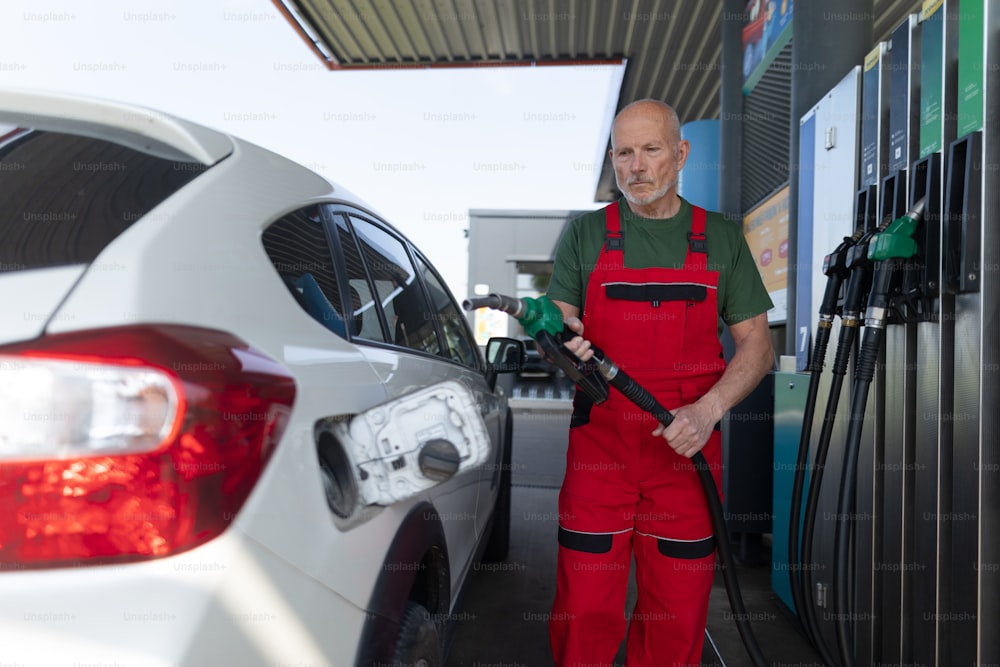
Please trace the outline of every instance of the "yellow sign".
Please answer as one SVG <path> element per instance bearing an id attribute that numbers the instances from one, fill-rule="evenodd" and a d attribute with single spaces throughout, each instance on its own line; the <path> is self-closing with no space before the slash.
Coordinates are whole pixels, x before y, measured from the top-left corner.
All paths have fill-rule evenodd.
<path id="1" fill-rule="evenodd" d="M 935 13 L 943 4 L 943 0 L 923 0 L 920 17 L 920 21 L 924 21 Z"/>
<path id="2" fill-rule="evenodd" d="M 745 215 L 743 227 L 745 237 L 759 270 L 766 288 L 775 306 L 768 314 L 769 322 L 784 321 L 787 310 L 788 258 L 789 247 L 788 238 L 789 203 L 788 198 L 789 188 L 787 184 Z"/>

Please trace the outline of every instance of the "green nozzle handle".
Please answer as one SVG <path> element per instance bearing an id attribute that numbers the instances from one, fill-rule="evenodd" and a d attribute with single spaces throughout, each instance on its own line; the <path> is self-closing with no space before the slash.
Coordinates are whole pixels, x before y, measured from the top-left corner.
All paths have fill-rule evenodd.
<path id="1" fill-rule="evenodd" d="M 912 238 L 924 215 L 925 200 L 921 197 L 907 213 L 893 221 L 886 229 L 873 235 L 870 241 L 868 249 L 868 259 L 875 261 L 883 261 L 889 259 L 907 259 L 917 254 L 918 248 L 916 241 Z"/>
<path id="2" fill-rule="evenodd" d="M 562 333 L 564 329 L 562 313 L 558 307 L 545 295 L 536 299 L 527 298 L 523 300 L 525 304 L 525 312 L 517 317 L 529 336 L 536 337 L 540 331 L 545 331 L 555 336 Z"/>

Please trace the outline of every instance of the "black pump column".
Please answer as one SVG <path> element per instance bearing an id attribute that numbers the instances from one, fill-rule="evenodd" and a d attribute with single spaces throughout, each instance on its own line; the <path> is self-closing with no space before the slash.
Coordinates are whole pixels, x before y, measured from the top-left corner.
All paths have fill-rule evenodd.
<path id="1" fill-rule="evenodd" d="M 949 660 L 948 615 L 950 591 L 945 576 L 950 570 L 952 500 L 951 457 L 953 438 L 950 418 L 953 400 L 954 297 L 942 291 L 941 226 L 944 201 L 944 151 L 955 135 L 955 78 L 957 66 L 956 0 L 925 1 L 919 23 L 920 63 L 919 144 L 918 160 L 911 165 L 910 202 L 926 197 L 925 215 L 918 237 L 922 261 L 910 277 L 918 283 L 924 309 L 917 324 L 913 512 L 913 605 L 903 612 L 909 616 L 912 655 L 904 656 L 903 662 L 930 665 L 958 664 Z"/>
<path id="2" fill-rule="evenodd" d="M 956 79 L 956 139 L 947 145 L 941 245 L 943 258 L 942 289 L 953 310 L 953 402 L 950 413 L 941 412 L 951 430 L 951 492 L 947 534 L 950 560 L 941 564 L 942 587 L 950 592 L 940 620 L 948 646 L 948 664 L 1000 664 L 1000 610 L 996 593 L 1000 588 L 1000 438 L 997 414 L 1000 410 L 1000 354 L 1000 302 L 998 298 L 1000 199 L 1000 144 L 998 115 L 1000 2 L 963 0 L 956 11 L 958 60 Z"/>
<path id="3" fill-rule="evenodd" d="M 912 608 L 914 570 L 912 553 L 914 473 L 917 320 L 919 314 L 913 267 L 918 263 L 911 260 L 902 270 L 895 285 L 895 305 L 886 328 L 884 418 L 881 482 L 880 524 L 881 552 L 875 558 L 877 606 L 881 611 L 872 654 L 880 664 L 904 664 L 912 646 L 911 614 L 903 611 Z M 894 30 L 888 44 L 886 73 L 889 88 L 888 167 L 880 188 L 879 219 L 896 219 L 906 211 L 909 199 L 909 165 L 917 159 L 919 147 L 919 45 L 918 15 L 912 14 Z"/>

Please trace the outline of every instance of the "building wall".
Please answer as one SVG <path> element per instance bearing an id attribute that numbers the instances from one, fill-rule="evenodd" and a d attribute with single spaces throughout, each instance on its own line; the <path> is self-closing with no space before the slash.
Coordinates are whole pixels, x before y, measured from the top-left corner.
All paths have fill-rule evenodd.
<path id="1" fill-rule="evenodd" d="M 526 273 L 550 273 L 555 249 L 565 224 L 586 211 L 486 210 L 474 209 L 469 211 L 469 255 L 468 284 L 470 292 L 475 294 L 476 285 L 486 285 L 486 292 L 518 296 L 517 278 L 519 271 Z M 481 344 L 488 335 L 519 335 L 521 330 L 516 321 L 500 313 L 491 314 L 482 310 L 467 314 Z"/>

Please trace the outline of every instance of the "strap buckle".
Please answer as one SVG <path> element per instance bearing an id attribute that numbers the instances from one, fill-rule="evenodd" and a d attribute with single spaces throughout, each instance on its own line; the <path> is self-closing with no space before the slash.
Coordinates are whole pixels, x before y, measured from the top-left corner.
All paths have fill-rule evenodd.
<path id="1" fill-rule="evenodd" d="M 689 245 L 691 252 L 707 254 L 708 250 L 707 245 L 707 240 L 704 233 L 698 234 L 697 235 L 692 232 L 688 232 L 687 236 Z"/>

